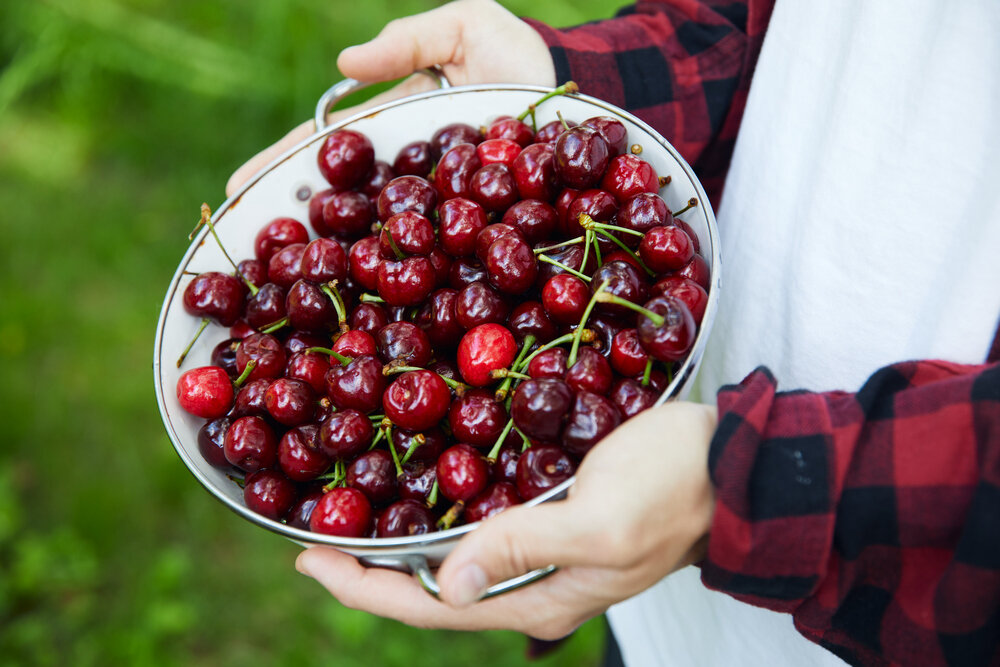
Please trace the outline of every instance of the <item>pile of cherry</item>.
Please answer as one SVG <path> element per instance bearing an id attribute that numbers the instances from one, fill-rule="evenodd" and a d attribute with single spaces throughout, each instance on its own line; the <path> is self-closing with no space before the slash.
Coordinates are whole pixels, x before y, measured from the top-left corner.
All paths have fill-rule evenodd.
<path id="1" fill-rule="evenodd" d="M 706 307 L 709 272 L 691 227 L 671 213 L 658 192 L 669 185 L 627 140 L 625 126 L 613 117 L 595 117 L 578 124 L 561 119 L 535 130 L 523 118 L 499 117 L 481 129 L 460 122 L 442 127 L 427 141 L 414 141 L 399 152 L 392 165 L 376 159 L 370 139 L 351 128 L 331 132 L 318 152 L 318 167 L 331 187 L 311 196 L 308 227 L 291 217 L 271 220 L 255 236 L 255 257 L 239 262 L 235 271 L 198 273 L 187 285 L 182 299 L 188 313 L 229 328 L 231 336 L 213 348 L 212 365 L 185 371 L 176 386 L 179 402 L 187 412 L 207 420 L 197 433 L 200 454 L 242 486 L 246 506 L 262 515 L 307 530 L 349 537 L 394 537 L 420 534 L 479 520 L 541 494 L 572 476 L 581 458 L 620 423 L 653 405 L 690 349 Z"/>

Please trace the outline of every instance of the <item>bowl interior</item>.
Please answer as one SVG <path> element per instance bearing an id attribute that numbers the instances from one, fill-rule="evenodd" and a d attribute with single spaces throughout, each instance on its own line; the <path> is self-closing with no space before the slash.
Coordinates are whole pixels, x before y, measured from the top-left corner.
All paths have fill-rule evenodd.
<path id="1" fill-rule="evenodd" d="M 326 134 L 346 125 L 366 134 L 375 146 L 376 158 L 391 162 L 402 146 L 419 139 L 428 139 L 439 127 L 456 121 L 480 125 L 501 114 L 518 115 L 548 90 L 534 86 L 461 86 L 414 96 L 369 110 L 310 137 L 274 161 L 217 210 L 212 218 L 220 239 L 236 262 L 253 256 L 253 240 L 259 228 L 277 216 L 298 218 L 313 233 L 308 223 L 308 203 L 311 195 L 328 187 L 318 169 L 316 154 Z M 245 518 L 296 541 L 329 544 L 357 554 L 377 555 L 422 550 L 433 552 L 475 526 L 468 525 L 429 535 L 390 539 L 352 539 L 313 534 L 262 517 L 245 508 L 241 489 L 221 470 L 212 467 L 199 454 L 196 437 L 203 421 L 182 411 L 176 399 L 175 386 L 182 371 L 209 364 L 212 348 L 228 336 L 228 330 L 212 323 L 199 339 L 180 369 L 174 362 L 200 326 L 200 320 L 185 312 L 181 297 L 191 275 L 210 270 L 231 271 L 230 265 L 206 228 L 202 230 L 186 252 L 167 290 L 156 333 L 154 360 L 154 379 L 158 403 L 168 435 L 182 460 L 196 477 L 216 498 Z M 668 143 L 645 124 L 617 108 L 590 97 L 577 95 L 553 98 L 540 106 L 536 113 L 538 126 L 557 118 L 557 110 L 565 118 L 580 121 L 599 114 L 619 117 L 629 130 L 628 143 L 642 146 L 641 157 L 650 162 L 660 176 L 670 175 L 672 181 L 660 193 L 673 211 L 682 207 L 692 197 L 698 198 L 699 205 L 682 216 L 698 234 L 702 253 L 712 270 L 713 280 L 708 309 L 692 353 L 660 400 L 684 396 L 705 345 L 717 302 L 718 282 L 718 249 L 714 216 L 708 201 L 692 170 Z M 571 481 L 531 502 L 541 502 L 563 493 Z"/>

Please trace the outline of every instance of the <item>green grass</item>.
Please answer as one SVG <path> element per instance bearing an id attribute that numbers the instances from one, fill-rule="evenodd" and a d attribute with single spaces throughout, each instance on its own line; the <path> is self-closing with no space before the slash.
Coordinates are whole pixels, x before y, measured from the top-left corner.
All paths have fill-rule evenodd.
<path id="1" fill-rule="evenodd" d="M 152 342 L 159 307 L 202 200 L 218 206 L 226 179 L 239 164 L 311 114 L 316 99 L 338 75 L 333 64 L 341 48 L 372 35 L 389 19 L 435 6 L 429 1 L 338 3 L 316 0 L 247 3 L 234 0 L 5 0 L 0 36 L 0 434 L 0 664 L 23 665 L 436 665 L 506 665 L 523 663 L 524 638 L 511 632 L 465 633 L 422 631 L 344 608 L 292 568 L 297 547 L 242 520 L 211 499 L 181 465 L 166 437 L 156 408 L 151 379 Z M 538 5 L 521 0 L 506 5 L 560 26 L 611 14 L 605 3 L 560 1 Z M 601 621 L 591 622 L 540 665 L 593 665 L 603 643 Z"/>

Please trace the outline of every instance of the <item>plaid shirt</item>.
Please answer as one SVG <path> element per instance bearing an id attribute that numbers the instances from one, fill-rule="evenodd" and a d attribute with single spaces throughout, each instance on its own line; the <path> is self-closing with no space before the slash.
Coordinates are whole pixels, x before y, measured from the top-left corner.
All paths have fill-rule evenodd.
<path id="1" fill-rule="evenodd" d="M 720 424 L 712 443 L 709 464 L 717 500 L 707 559 L 702 565 L 703 583 L 749 603 L 792 614 L 799 632 L 854 664 L 1000 665 L 1000 365 L 966 366 L 938 361 L 896 363 L 875 373 L 857 393 L 778 392 L 776 381 L 764 367 L 718 394 Z M 696 170 L 715 204 L 721 191 L 773 0 L 725 1 L 670 0 L 665 2 L 641 2 L 620 12 L 616 18 L 559 31 L 531 21 L 549 45 L 559 83 L 574 79 L 583 91 L 627 109 L 667 136 Z M 989 357 L 1000 360 L 1000 332 Z"/>

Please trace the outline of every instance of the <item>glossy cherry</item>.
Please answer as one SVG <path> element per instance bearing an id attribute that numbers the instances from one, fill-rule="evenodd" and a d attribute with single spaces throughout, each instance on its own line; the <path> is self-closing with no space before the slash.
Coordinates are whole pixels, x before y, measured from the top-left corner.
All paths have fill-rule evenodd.
<path id="1" fill-rule="evenodd" d="M 346 537 L 363 537 L 369 533 L 372 520 L 372 506 L 363 492 L 351 487 L 338 487 L 327 492 L 316 504 L 310 516 L 310 530 L 320 533 Z"/>
<path id="2" fill-rule="evenodd" d="M 438 193 L 434 186 L 425 179 L 418 176 L 408 175 L 398 177 L 387 183 L 377 198 L 376 209 L 378 219 L 384 222 L 395 215 L 407 211 L 413 211 L 424 216 L 431 216 L 438 201 Z"/>
<path id="3" fill-rule="evenodd" d="M 493 370 L 508 367 L 517 355 L 517 346 L 513 334 L 507 329 L 499 324 L 487 323 L 475 327 L 467 332 L 459 343 L 457 355 L 457 362 L 462 378 L 469 384 L 475 386 L 485 386 L 492 381 L 490 374 Z"/>
<path id="4" fill-rule="evenodd" d="M 320 448 L 318 435 L 319 429 L 316 425 L 306 424 L 288 430 L 281 438 L 278 445 L 278 463 L 281 469 L 289 479 L 298 482 L 310 481 L 327 471 L 332 461 L 330 457 Z"/>
<path id="5" fill-rule="evenodd" d="M 440 376 L 428 370 L 417 370 L 402 373 L 384 392 L 382 401 L 386 416 L 397 426 L 413 431 L 422 431 L 435 426 L 447 413 L 451 398 L 449 387 Z"/>
<path id="6" fill-rule="evenodd" d="M 515 478 L 518 495 L 526 501 L 536 497 L 571 478 L 575 472 L 576 465 L 569 455 L 558 446 L 554 445 L 534 445 L 522 454 L 517 464 Z"/>
<path id="7" fill-rule="evenodd" d="M 318 152 L 317 163 L 322 176 L 335 188 L 348 189 L 360 183 L 374 163 L 374 149 L 369 139 L 363 133 L 349 129 L 340 129 L 327 136 Z"/>
<path id="8" fill-rule="evenodd" d="M 448 415 L 449 424 L 456 439 L 480 448 L 492 447 L 503 430 L 508 420 L 508 416 L 502 404 L 497 402 L 492 391 L 481 389 L 476 389 L 465 393 L 451 404 Z"/>
<path id="9" fill-rule="evenodd" d="M 345 366 L 338 364 L 332 365 L 326 376 L 327 394 L 335 406 L 340 410 L 355 409 L 368 414 L 379 408 L 386 383 L 383 373 L 383 363 L 375 357 L 366 355 L 354 359 Z"/>
<path id="10" fill-rule="evenodd" d="M 397 496 L 396 473 L 392 457 L 386 450 L 374 449 L 360 455 L 348 465 L 346 473 L 346 484 L 363 492 L 373 506 L 381 506 L 389 503 Z"/>
<path id="11" fill-rule="evenodd" d="M 297 497 L 296 487 L 293 482 L 279 471 L 267 469 L 257 471 L 247 475 L 243 490 L 243 497 L 247 507 L 253 511 L 275 521 L 280 520 L 291 508 Z"/>
<path id="12" fill-rule="evenodd" d="M 651 356 L 662 361 L 677 361 L 684 357 L 693 344 L 697 330 L 693 317 L 684 302 L 671 296 L 658 296 L 644 304 L 644 308 L 659 316 L 661 321 L 657 322 L 642 314 L 637 315 L 637 330 L 640 343 Z"/>
<path id="13" fill-rule="evenodd" d="M 348 408 L 339 410 L 331 414 L 323 423 L 319 429 L 317 446 L 325 455 L 334 460 L 348 461 L 367 449 L 371 443 L 374 435 L 374 429 L 369 418 L 357 410 Z"/>
<path id="14" fill-rule="evenodd" d="M 694 246 L 689 236 L 679 226 L 659 226 L 653 228 L 646 233 L 639 246 L 638 254 L 645 264 L 652 270 L 658 273 L 678 270 L 684 267 L 694 256 Z"/>
<path id="15" fill-rule="evenodd" d="M 379 357 L 384 363 L 397 361 L 406 366 L 424 367 L 432 359 L 432 350 L 429 338 L 423 329 L 410 322 L 402 321 L 391 323 L 382 328 L 377 334 L 375 339 Z"/>
<path id="16" fill-rule="evenodd" d="M 184 309 L 190 314 L 198 317 L 211 319 L 226 327 L 233 325 L 242 315 L 245 287 L 236 277 L 219 272 L 205 272 L 196 276 L 185 288 L 183 296 Z"/>
<path id="17" fill-rule="evenodd" d="M 322 227 L 330 233 L 326 235 L 336 235 L 344 238 L 355 239 L 364 235 L 369 232 L 371 224 L 375 218 L 374 207 L 370 198 L 363 193 L 349 190 L 331 195 L 324 204 L 322 211 Z"/>
<path id="18" fill-rule="evenodd" d="M 511 408 L 511 416 L 516 426 L 530 438 L 548 442 L 558 441 L 565 420 L 573 403 L 573 390 L 563 381 L 558 379 L 538 378 L 524 381 L 514 393 Z"/>
<path id="19" fill-rule="evenodd" d="M 602 439 L 621 423 L 621 416 L 614 404 L 603 396 L 587 391 L 578 391 L 575 398 L 574 405 L 562 434 L 562 444 L 566 451 L 580 459 Z"/>
<path id="20" fill-rule="evenodd" d="M 205 366 L 186 371 L 179 378 L 176 385 L 176 395 L 181 407 L 190 414 L 207 419 L 215 419 L 224 415 L 229 411 L 233 404 L 235 394 L 231 378 L 223 369 L 217 366 Z"/>
<path id="21" fill-rule="evenodd" d="M 468 444 L 461 443 L 451 447 L 441 454 L 436 465 L 436 473 L 440 492 L 448 499 L 454 502 L 470 500 L 482 492 L 488 484 L 490 477 L 488 464 L 480 452 Z"/>
<path id="22" fill-rule="evenodd" d="M 421 502 L 413 499 L 402 499 L 388 506 L 378 518 L 376 525 L 376 536 L 382 538 L 403 537 L 426 534 L 436 530 L 434 514 Z"/>
<path id="23" fill-rule="evenodd" d="M 200 427 L 197 436 L 197 440 L 199 451 L 205 460 L 214 467 L 228 469 L 231 465 L 225 457 L 224 448 L 225 435 L 232 421 L 229 417 L 220 417 L 206 422 Z"/>
<path id="24" fill-rule="evenodd" d="M 490 485 L 481 493 L 468 502 L 465 509 L 464 518 L 469 523 L 484 520 L 522 502 L 515 485 L 508 482 L 498 482 Z"/>
<path id="25" fill-rule="evenodd" d="M 273 466 L 277 459 L 278 440 L 271 426 L 260 416 L 244 416 L 233 421 L 226 433 L 224 440 L 224 454 L 229 463 L 247 472 L 252 472 Z"/>
<path id="26" fill-rule="evenodd" d="M 296 219 L 287 217 L 278 217 L 263 226 L 256 234 L 254 244 L 255 258 L 267 264 L 274 254 L 282 248 L 294 244 L 304 244 L 309 242 L 309 233 L 305 226 Z"/>

